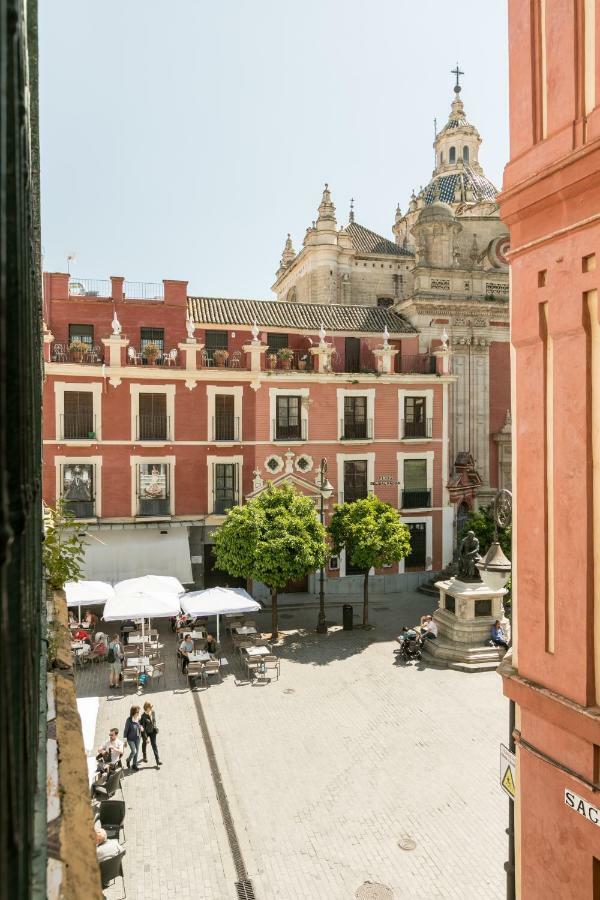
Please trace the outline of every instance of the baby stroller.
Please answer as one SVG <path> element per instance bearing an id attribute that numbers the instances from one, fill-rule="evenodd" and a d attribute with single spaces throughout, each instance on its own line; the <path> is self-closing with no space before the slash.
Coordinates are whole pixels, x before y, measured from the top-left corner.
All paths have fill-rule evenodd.
<path id="1" fill-rule="evenodd" d="M 402 632 L 397 639 L 400 646 L 396 652 L 405 663 L 413 660 L 420 661 L 422 654 L 422 639 L 414 629 L 409 629 L 404 626 Z"/>

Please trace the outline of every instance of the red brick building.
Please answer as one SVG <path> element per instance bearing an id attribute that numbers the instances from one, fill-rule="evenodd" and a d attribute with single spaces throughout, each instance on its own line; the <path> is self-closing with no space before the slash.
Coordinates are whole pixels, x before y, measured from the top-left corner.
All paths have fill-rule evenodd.
<path id="1" fill-rule="evenodd" d="M 268 482 L 291 481 L 302 492 L 319 499 L 315 483 L 320 460 L 325 456 L 334 494 L 328 505 L 374 492 L 400 509 L 412 532 L 412 554 L 407 560 L 375 574 L 375 590 L 396 590 L 416 584 L 449 562 L 454 542 L 455 512 L 449 492 L 449 438 L 451 399 L 450 351 L 441 346 L 431 354 L 419 353 L 418 331 L 400 314 L 389 308 L 187 297 L 187 282 L 164 281 L 162 285 L 131 284 L 118 277 L 105 282 L 80 281 L 62 273 L 45 275 L 44 498 L 49 504 L 62 495 L 78 517 L 89 523 L 86 576 L 112 580 L 146 571 L 171 572 L 202 587 L 222 580 L 213 563 L 213 536 L 228 509 L 261 491 Z M 353 589 L 352 573 L 343 558 L 330 561 L 328 592 Z"/>
<path id="2" fill-rule="evenodd" d="M 516 703 L 517 797 L 515 808 L 516 852 L 516 896 L 529 900 L 551 896 L 560 900 L 600 897 L 600 462 L 600 313 L 598 303 L 600 236 L 600 9 L 597 0 L 512 0 L 509 4 L 511 158 L 505 172 L 501 211 L 510 233 L 515 455 L 513 477 L 516 493 L 513 546 L 514 640 L 512 667 L 503 666 L 504 692 Z"/>

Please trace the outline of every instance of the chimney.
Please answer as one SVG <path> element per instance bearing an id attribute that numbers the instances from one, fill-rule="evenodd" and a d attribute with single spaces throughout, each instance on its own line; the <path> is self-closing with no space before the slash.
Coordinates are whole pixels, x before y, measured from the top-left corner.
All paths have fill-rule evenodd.
<path id="1" fill-rule="evenodd" d="M 174 280 L 169 280 L 163 279 L 164 293 L 164 302 L 168 305 L 179 306 L 185 309 L 187 306 L 187 301 L 188 281 Z"/>

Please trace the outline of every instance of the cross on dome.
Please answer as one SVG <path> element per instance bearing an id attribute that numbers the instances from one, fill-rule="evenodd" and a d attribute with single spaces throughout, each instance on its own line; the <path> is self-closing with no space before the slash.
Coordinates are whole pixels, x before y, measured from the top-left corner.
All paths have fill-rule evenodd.
<path id="1" fill-rule="evenodd" d="M 460 70 L 459 66 L 457 61 L 456 68 L 450 71 L 456 76 L 456 82 L 454 88 L 454 93 L 459 94 L 461 90 L 460 79 L 460 75 L 464 75 L 464 71 Z"/>

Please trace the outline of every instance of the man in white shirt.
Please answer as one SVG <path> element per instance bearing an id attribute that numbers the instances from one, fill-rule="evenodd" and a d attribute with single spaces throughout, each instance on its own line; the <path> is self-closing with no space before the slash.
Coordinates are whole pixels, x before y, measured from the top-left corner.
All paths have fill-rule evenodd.
<path id="1" fill-rule="evenodd" d="M 97 856 L 98 862 L 111 858 L 120 854 L 124 853 L 124 849 L 116 839 L 108 839 L 106 831 L 101 827 L 96 829 L 96 834 Z"/>
<path id="2" fill-rule="evenodd" d="M 182 674 L 186 675 L 189 662 L 189 654 L 194 652 L 194 644 L 190 634 L 186 634 L 184 640 L 180 643 L 179 652 L 182 658 Z"/>
<path id="3" fill-rule="evenodd" d="M 107 761 L 111 763 L 116 763 L 120 761 L 124 751 L 124 745 L 122 741 L 118 739 L 118 728 L 112 728 L 109 732 L 109 740 L 105 741 L 98 750 L 98 755 L 102 754 Z"/>
<path id="4" fill-rule="evenodd" d="M 438 626 L 431 615 L 426 615 L 421 618 L 421 633 L 424 639 L 436 639 L 438 635 Z"/>

